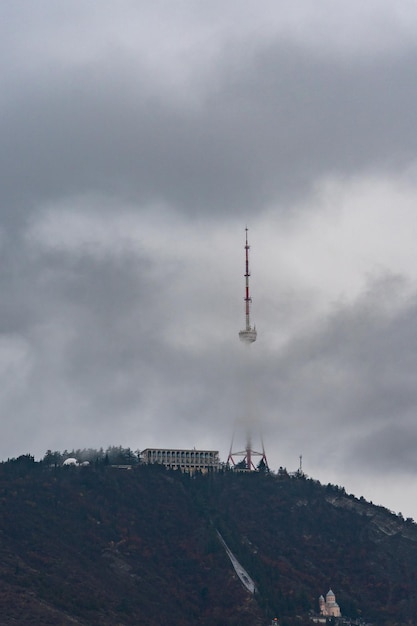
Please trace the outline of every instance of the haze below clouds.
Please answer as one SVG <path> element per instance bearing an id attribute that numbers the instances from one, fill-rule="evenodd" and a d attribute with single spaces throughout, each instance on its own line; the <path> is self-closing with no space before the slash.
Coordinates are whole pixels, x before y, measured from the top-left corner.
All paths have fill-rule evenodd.
<path id="1" fill-rule="evenodd" d="M 414 122 L 417 93 L 417 9 L 412 2 L 352 2 L 343 6 L 330 2 L 226 2 L 58 2 L 35 3 L 15 2 L 0 6 L 1 117 L 0 332 L 0 458 L 31 452 L 39 459 L 47 450 L 111 445 L 214 448 L 226 459 L 236 419 L 252 417 L 261 422 L 270 466 L 296 470 L 302 453 L 305 473 L 324 482 L 337 482 L 350 491 L 417 519 L 413 495 L 417 486 L 416 281 L 417 130 Z M 244 228 L 248 226 L 251 246 L 252 313 L 259 339 L 247 352 L 236 336 L 244 324 Z"/>

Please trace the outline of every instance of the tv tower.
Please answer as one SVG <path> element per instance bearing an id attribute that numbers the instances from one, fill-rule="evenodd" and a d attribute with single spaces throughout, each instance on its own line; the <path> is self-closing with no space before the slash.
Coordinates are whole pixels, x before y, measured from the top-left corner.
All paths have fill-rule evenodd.
<path id="1" fill-rule="evenodd" d="M 245 305 L 245 328 L 239 332 L 239 336 L 240 340 L 244 342 L 248 345 L 256 341 L 257 336 L 257 332 L 255 326 L 252 329 L 250 322 L 250 305 L 252 301 L 250 296 L 249 285 L 249 279 L 250 275 L 249 268 L 249 251 L 250 247 L 248 243 L 248 229 L 246 226 L 245 233 L 246 231 L 245 256 L 245 299 L 244 297 Z"/>
<path id="2" fill-rule="evenodd" d="M 247 413 L 243 421 L 246 425 L 246 445 L 244 451 L 233 452 L 233 436 L 231 444 L 227 463 L 241 470 L 252 471 L 258 470 L 259 466 L 255 466 L 254 461 L 254 457 L 260 457 L 260 462 L 267 471 L 268 466 L 263 443 L 262 436 L 260 436 L 262 452 L 258 452 L 252 449 L 252 425 L 253 421 Z M 249 281 L 250 274 L 249 267 L 249 251 L 250 247 L 248 243 L 248 227 L 245 228 L 246 237 L 244 249 L 245 249 L 245 295 L 244 299 L 245 305 L 245 328 L 239 332 L 239 339 L 246 345 L 246 349 L 256 341 L 257 333 L 255 325 L 252 327 L 250 321 L 250 307 L 252 300 L 250 296 Z M 236 464 L 235 457 L 241 457 L 240 461 Z"/>

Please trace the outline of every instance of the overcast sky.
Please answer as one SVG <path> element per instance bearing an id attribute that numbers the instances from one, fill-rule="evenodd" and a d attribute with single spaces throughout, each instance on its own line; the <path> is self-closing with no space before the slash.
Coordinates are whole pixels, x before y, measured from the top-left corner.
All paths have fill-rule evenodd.
<path id="1" fill-rule="evenodd" d="M 1 178 L 0 277 L 0 459 L 31 453 L 40 459 L 46 450 L 121 445 L 137 450 L 152 446 L 218 449 L 226 461 L 236 420 L 236 440 L 245 440 L 239 420 L 261 421 L 270 467 L 297 470 L 301 454 L 305 473 L 417 519 L 417 4 L 410 0 L 356 0 L 336 4 L 333 0 L 199 0 L 91 0 L 14 0 L 0 5 L 0 174 Z M 252 318 L 258 329 L 258 341 L 248 348 L 239 343 L 238 332 L 244 325 L 244 238 L 247 225 L 251 247 Z"/>

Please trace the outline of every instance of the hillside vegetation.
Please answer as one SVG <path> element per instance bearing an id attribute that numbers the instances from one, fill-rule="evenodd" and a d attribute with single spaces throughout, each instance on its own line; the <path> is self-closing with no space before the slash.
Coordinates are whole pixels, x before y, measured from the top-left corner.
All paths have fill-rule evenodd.
<path id="1" fill-rule="evenodd" d="M 275 615 L 282 625 L 309 624 L 309 612 L 317 609 L 317 597 L 332 587 L 344 615 L 387 626 L 417 624 L 417 527 L 411 519 L 406 521 L 384 509 L 345 494 L 343 489 L 297 476 L 226 472 L 192 477 L 156 466 L 135 465 L 131 470 L 120 469 L 103 462 L 84 467 L 55 467 L 27 456 L 0 465 L 0 624 L 51 625 L 156 626 L 161 624 L 217 626 L 266 626 Z M 242 587 L 215 532 L 219 530 L 228 545 L 256 583 L 258 591 L 253 596 Z"/>

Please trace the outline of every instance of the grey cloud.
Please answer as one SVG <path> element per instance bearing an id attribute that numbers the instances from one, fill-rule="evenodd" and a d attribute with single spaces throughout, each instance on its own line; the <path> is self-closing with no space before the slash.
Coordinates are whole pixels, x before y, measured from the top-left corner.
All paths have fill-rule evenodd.
<path id="1" fill-rule="evenodd" d="M 3 107 L 1 164 L 4 213 L 52 199 L 99 190 L 142 203 L 160 201 L 191 214 L 258 211 L 270 203 L 288 204 L 311 189 L 317 179 L 328 174 L 352 175 L 365 170 L 401 169 L 414 159 L 417 148 L 413 104 L 416 98 L 417 82 L 415 77 L 416 53 L 394 57 L 388 64 L 384 57 L 359 65 L 315 57 L 288 45 L 263 46 L 259 42 L 252 55 L 224 52 L 206 80 L 197 105 L 180 104 L 174 91 L 160 90 L 139 61 L 115 54 L 112 58 L 57 72 L 11 91 Z"/>
<path id="2" fill-rule="evenodd" d="M 264 387 L 269 430 L 273 430 L 274 414 L 280 416 L 275 428 L 285 430 L 314 457 L 326 459 L 326 449 L 333 463 L 335 454 L 339 459 L 339 463 L 359 469 L 382 468 L 387 466 L 387 454 L 390 449 L 389 466 L 399 472 L 410 469 L 409 459 L 412 455 L 415 427 L 412 419 L 417 401 L 414 373 L 417 367 L 417 354 L 415 350 L 415 329 L 417 321 L 417 297 L 415 293 L 408 294 L 406 283 L 399 277 L 385 276 L 369 284 L 369 289 L 353 304 L 342 304 L 330 315 L 302 335 L 289 341 L 285 350 L 278 356 L 268 358 L 268 372 L 263 368 L 262 377 L 269 386 Z M 276 409 L 271 411 L 275 397 Z"/>
<path id="3" fill-rule="evenodd" d="M 374 431 L 370 434 L 363 434 L 357 438 L 348 456 L 352 467 L 367 471 L 370 475 L 376 472 L 394 474 L 393 475 L 415 473 L 417 469 L 417 461 L 415 452 L 417 443 L 417 436 L 415 425 L 404 423 L 401 414 L 401 407 L 396 407 L 393 412 L 393 418 L 392 423 L 380 427 L 376 425 Z M 341 455 L 346 458 L 346 452 Z"/>
<path id="4" fill-rule="evenodd" d="M 3 456 L 9 456 L 22 437 L 15 424 L 32 423 L 25 436 L 31 440 L 32 452 L 39 455 L 47 447 L 78 445 L 83 436 L 91 437 L 94 431 L 101 445 L 106 432 L 111 439 L 118 433 L 133 432 L 138 446 L 146 447 L 146 429 L 168 439 L 188 427 L 191 446 L 210 421 L 222 420 L 229 411 L 226 407 L 216 416 L 216 393 L 227 388 L 228 371 L 218 367 L 218 354 L 209 349 L 202 362 L 201 351 L 192 354 L 184 347 L 171 345 L 164 331 L 173 319 L 185 318 L 174 331 L 180 335 L 187 332 L 188 310 L 178 311 L 178 303 L 167 297 L 167 287 L 175 278 L 175 263 L 162 274 L 151 271 L 155 261 L 138 253 L 132 255 L 129 251 L 115 256 L 109 251 L 96 257 L 94 247 L 72 251 L 46 250 L 25 246 L 21 243 L 18 254 L 3 255 L 3 292 L 6 292 L 13 264 L 16 268 L 12 294 L 0 303 L 1 337 L 21 337 L 33 358 L 26 376 L 23 394 L 2 376 L 4 392 L 9 392 L 2 402 Z M 220 402 L 230 407 L 227 392 Z M 224 358 L 225 364 L 231 362 L 231 356 Z"/>
<path id="5" fill-rule="evenodd" d="M 327 317 L 315 320 L 308 329 L 289 338 L 282 349 L 271 351 L 261 338 L 247 360 L 236 336 L 226 336 L 222 345 L 205 343 L 196 350 L 189 350 L 185 341 L 171 342 L 167 328 L 181 337 L 194 323 L 193 302 L 171 300 L 178 279 L 174 267 L 161 274 L 152 270 L 155 259 L 136 253 L 94 255 L 94 248 L 81 248 L 74 251 L 37 249 L 21 243 L 18 254 L 3 255 L 2 290 L 6 291 L 12 270 L 14 274 L 12 298 L 2 300 L 0 310 L 2 337 L 21 337 L 31 356 L 24 382 L 25 392 L 3 379 L 2 422 L 4 447 L 0 452 L 9 457 L 22 439 L 16 425 L 30 423 L 23 438 L 38 456 L 48 447 L 76 446 L 112 444 L 117 433 L 128 433 L 133 447 L 147 447 L 149 440 L 165 445 L 182 440 L 193 446 L 201 439 L 226 453 L 235 418 L 245 417 L 249 392 L 252 415 L 260 419 L 266 435 L 267 451 L 274 465 L 288 465 L 293 469 L 300 451 L 310 457 L 310 462 L 332 463 L 364 470 L 389 468 L 390 472 L 410 471 L 415 429 L 412 418 L 417 401 L 414 377 L 417 361 L 414 345 L 417 310 L 417 296 L 403 278 L 388 275 L 370 282 L 367 289 L 354 303 L 342 302 Z M 187 267 L 187 276 L 194 281 L 193 268 Z M 337 460 L 328 451 L 336 449 Z"/>
<path id="6" fill-rule="evenodd" d="M 232 227 L 241 232 L 248 217 L 253 224 L 263 209 L 274 210 L 274 228 L 280 227 L 277 215 L 302 204 L 305 210 L 319 210 L 314 192 L 321 178 L 393 174 L 396 180 L 416 157 L 417 137 L 414 121 L 416 47 L 399 46 L 394 53 L 331 56 L 331 48 L 295 45 L 293 38 L 265 37 L 247 28 L 240 39 L 225 28 L 218 40 L 191 46 L 196 58 L 178 55 L 186 65 L 183 80 L 171 79 L 158 65 L 160 34 L 155 34 L 152 64 L 134 47 L 111 39 L 100 46 L 101 26 L 91 34 L 92 45 L 79 50 L 70 28 L 61 50 L 45 17 L 32 23 L 37 37 L 45 37 L 41 62 L 25 57 L 10 38 L 1 40 L 4 47 L 0 129 L 0 169 L 1 175 L 0 302 L 1 458 L 28 451 L 41 456 L 47 448 L 124 444 L 133 446 L 207 444 L 226 453 L 234 417 L 245 417 L 249 393 L 252 414 L 261 418 L 267 439 L 267 452 L 275 465 L 295 465 L 301 451 L 319 467 L 335 465 L 369 471 L 413 472 L 415 385 L 416 294 L 404 278 L 387 276 L 369 282 L 369 289 L 353 302 L 341 302 L 327 315 L 318 317 L 316 304 L 309 320 L 309 305 L 318 299 L 318 281 L 303 292 L 302 262 L 293 265 L 300 274 L 294 287 L 283 269 L 283 281 L 293 292 L 278 308 L 273 292 L 254 297 L 257 307 L 272 307 L 248 360 L 236 338 L 243 316 L 240 287 L 231 294 L 229 267 L 213 275 L 202 257 L 193 264 L 191 246 L 182 258 L 180 233 L 193 233 L 182 225 L 195 217 L 194 230 L 222 233 L 212 254 L 224 256 L 224 267 L 233 262 L 230 250 L 222 248 Z M 142 250 L 136 239 L 124 248 L 120 232 L 141 222 L 127 219 L 112 238 L 109 215 L 142 213 L 151 221 L 151 206 L 158 206 L 150 233 L 166 228 L 177 240 L 178 252 L 158 261 L 158 243 Z M 49 240 L 72 211 L 79 216 L 91 210 L 100 225 L 67 247 Z M 98 255 L 94 239 L 103 223 L 108 227 Z M 70 238 L 76 239 L 79 226 L 92 224 L 87 220 L 72 224 Z M 290 234 L 304 227 L 302 214 Z M 51 227 L 45 212 L 59 216 Z M 273 347 L 276 327 L 280 347 Z"/>

